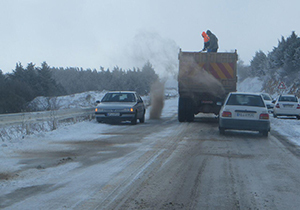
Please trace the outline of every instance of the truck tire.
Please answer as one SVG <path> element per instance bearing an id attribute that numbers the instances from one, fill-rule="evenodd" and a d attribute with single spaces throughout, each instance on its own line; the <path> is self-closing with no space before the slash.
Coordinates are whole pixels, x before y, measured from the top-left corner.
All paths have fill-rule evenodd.
<path id="1" fill-rule="evenodd" d="M 194 107 L 193 100 L 191 99 L 186 99 L 186 118 L 187 122 L 193 122 L 194 120 Z"/>
<path id="2" fill-rule="evenodd" d="M 187 122 L 193 122 L 194 120 L 194 114 L 192 110 L 188 110 L 188 112 L 186 118 Z"/>
<path id="3" fill-rule="evenodd" d="M 178 108 L 178 118 L 179 122 L 184 122 L 186 119 L 186 99 L 181 97 L 179 97 Z"/>

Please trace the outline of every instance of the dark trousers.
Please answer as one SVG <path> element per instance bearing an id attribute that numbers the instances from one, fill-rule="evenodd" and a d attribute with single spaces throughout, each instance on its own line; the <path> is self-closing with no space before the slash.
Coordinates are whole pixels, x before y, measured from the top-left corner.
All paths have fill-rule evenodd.
<path id="1" fill-rule="evenodd" d="M 218 48 L 214 48 L 216 49 L 207 49 L 207 52 L 217 52 Z"/>

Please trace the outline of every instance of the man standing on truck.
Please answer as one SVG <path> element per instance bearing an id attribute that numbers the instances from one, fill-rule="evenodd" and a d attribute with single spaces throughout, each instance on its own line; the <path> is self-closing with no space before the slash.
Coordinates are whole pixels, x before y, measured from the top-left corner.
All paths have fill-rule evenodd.
<path id="1" fill-rule="evenodd" d="M 209 30 L 208 29 L 206 33 L 209 37 L 210 41 L 209 41 L 210 43 L 207 49 L 207 52 L 217 52 L 218 48 L 218 40 L 216 36 Z"/>
<path id="2" fill-rule="evenodd" d="M 204 40 L 204 46 L 202 50 L 202 51 L 206 51 L 207 50 L 210 43 L 210 39 L 208 35 L 203 31 L 202 34 L 202 36 Z"/>

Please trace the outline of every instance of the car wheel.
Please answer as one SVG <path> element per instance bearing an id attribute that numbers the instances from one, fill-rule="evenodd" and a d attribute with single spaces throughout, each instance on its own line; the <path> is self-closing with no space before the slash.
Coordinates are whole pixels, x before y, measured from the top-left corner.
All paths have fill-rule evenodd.
<path id="1" fill-rule="evenodd" d="M 137 112 L 134 117 L 131 121 L 132 126 L 133 125 L 136 125 L 137 123 Z"/>
<path id="2" fill-rule="evenodd" d="M 145 121 L 145 110 L 142 117 L 142 118 L 139 119 L 139 121 L 140 123 L 144 123 Z"/>
<path id="3" fill-rule="evenodd" d="M 260 131 L 259 133 L 263 135 L 261 136 L 268 137 L 268 133 L 270 132 L 267 131 Z"/>
<path id="4" fill-rule="evenodd" d="M 300 116 L 296 116 L 298 120 L 300 120 Z"/>
<path id="5" fill-rule="evenodd" d="M 224 128 L 220 128 L 219 126 L 219 133 L 222 135 L 226 134 L 225 133 L 225 129 Z"/>
<path id="6" fill-rule="evenodd" d="M 277 118 L 277 115 L 273 113 L 273 117 L 276 118 Z"/>
<path id="7" fill-rule="evenodd" d="M 96 118 L 97 122 L 100 123 L 102 122 L 100 119 Z"/>

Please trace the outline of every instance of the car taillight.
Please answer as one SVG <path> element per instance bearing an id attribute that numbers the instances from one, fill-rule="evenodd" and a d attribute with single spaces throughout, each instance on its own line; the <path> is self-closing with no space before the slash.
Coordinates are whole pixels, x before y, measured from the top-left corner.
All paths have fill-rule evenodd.
<path id="1" fill-rule="evenodd" d="M 223 117 L 232 117 L 232 113 L 228 111 L 223 111 L 222 116 Z"/>
<path id="2" fill-rule="evenodd" d="M 297 107 L 297 109 L 300 109 L 300 104 L 298 104 Z"/>
<path id="3" fill-rule="evenodd" d="M 269 114 L 265 113 L 261 113 L 263 114 L 260 114 L 259 119 L 269 119 Z"/>
<path id="4" fill-rule="evenodd" d="M 276 106 L 276 108 L 280 108 L 279 103 L 277 103 Z"/>

